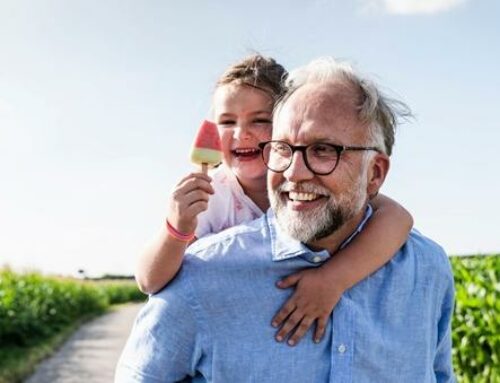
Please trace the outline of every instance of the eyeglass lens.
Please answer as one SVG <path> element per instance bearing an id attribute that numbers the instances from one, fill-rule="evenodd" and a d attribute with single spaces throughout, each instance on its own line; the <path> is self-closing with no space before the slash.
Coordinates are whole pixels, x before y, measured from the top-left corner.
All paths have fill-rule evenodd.
<path id="1" fill-rule="evenodd" d="M 336 147 L 328 144 L 317 143 L 307 146 L 305 150 L 301 150 L 305 156 L 305 161 L 311 171 L 321 174 L 325 174 L 333 171 L 338 161 L 339 152 Z M 293 150 L 291 146 L 284 142 L 270 142 L 264 147 L 263 154 L 264 161 L 270 169 L 279 172 L 285 171 L 291 164 L 293 157 Z"/>

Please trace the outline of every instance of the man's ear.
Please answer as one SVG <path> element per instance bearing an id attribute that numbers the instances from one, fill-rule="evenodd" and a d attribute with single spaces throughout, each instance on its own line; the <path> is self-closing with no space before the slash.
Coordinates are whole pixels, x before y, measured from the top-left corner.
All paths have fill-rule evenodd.
<path id="1" fill-rule="evenodd" d="M 389 170 L 390 166 L 390 161 L 389 157 L 385 154 L 377 153 L 374 158 L 370 161 L 368 172 L 367 194 L 371 198 L 377 195 L 379 190 L 382 185 Z"/>

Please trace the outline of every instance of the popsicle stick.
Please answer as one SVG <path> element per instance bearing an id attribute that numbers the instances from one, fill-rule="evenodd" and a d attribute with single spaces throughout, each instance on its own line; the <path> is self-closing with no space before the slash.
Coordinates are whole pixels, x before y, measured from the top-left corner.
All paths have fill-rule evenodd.
<path id="1" fill-rule="evenodd" d="M 202 168 L 202 171 L 206 176 L 208 172 L 208 165 L 207 163 L 203 163 L 201 164 Z"/>

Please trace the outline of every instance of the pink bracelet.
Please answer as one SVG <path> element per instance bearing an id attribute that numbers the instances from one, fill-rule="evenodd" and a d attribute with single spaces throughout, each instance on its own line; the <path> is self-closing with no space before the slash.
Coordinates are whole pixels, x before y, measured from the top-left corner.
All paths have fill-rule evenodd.
<path id="1" fill-rule="evenodd" d="M 168 218 L 166 221 L 166 225 L 168 233 L 173 237 L 179 241 L 188 242 L 192 241 L 195 237 L 195 232 L 187 234 L 183 233 L 180 232 L 169 223 Z"/>

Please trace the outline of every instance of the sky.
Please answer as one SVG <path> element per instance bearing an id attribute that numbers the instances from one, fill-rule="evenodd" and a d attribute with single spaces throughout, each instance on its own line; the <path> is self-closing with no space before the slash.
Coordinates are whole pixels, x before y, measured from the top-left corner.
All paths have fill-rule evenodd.
<path id="1" fill-rule="evenodd" d="M 331 56 L 347 60 L 380 85 L 385 92 L 406 102 L 416 117 L 398 128 L 390 172 L 381 192 L 402 203 L 413 215 L 417 229 L 442 245 L 449 255 L 500 252 L 500 234 L 498 228 L 500 184 L 498 174 L 500 134 L 497 91 L 500 87 L 500 3 L 493 0 L 323 0 L 187 1 L 83 0 L 0 0 L 0 265 L 7 264 L 16 269 L 36 269 L 43 272 L 73 275 L 81 268 L 89 275 L 132 273 L 140 251 L 164 223 L 169 193 L 179 179 L 194 168 L 187 159 L 193 137 L 201 121 L 208 115 L 214 83 L 228 65 L 255 51 L 275 58 L 289 69 L 304 65 L 316 57 Z"/>

